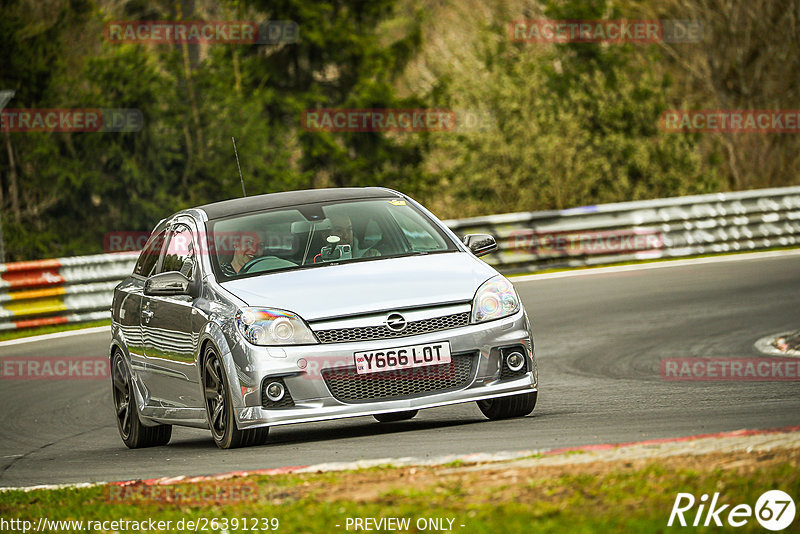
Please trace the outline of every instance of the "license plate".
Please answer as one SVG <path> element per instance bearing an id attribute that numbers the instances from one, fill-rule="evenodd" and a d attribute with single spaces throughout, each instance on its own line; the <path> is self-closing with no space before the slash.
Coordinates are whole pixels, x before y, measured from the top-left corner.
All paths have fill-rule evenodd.
<path id="1" fill-rule="evenodd" d="M 358 374 L 364 374 L 394 370 L 444 364 L 451 363 L 451 356 L 449 342 L 434 343 L 358 352 L 354 353 L 355 363 Z"/>

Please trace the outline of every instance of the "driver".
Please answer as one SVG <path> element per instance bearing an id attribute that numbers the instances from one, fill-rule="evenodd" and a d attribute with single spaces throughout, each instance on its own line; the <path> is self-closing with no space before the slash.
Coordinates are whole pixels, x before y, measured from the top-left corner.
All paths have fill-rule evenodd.
<path id="1" fill-rule="evenodd" d="M 251 235 L 247 235 L 235 240 L 233 247 L 233 255 L 229 263 L 224 262 L 220 264 L 221 271 L 227 276 L 236 276 L 243 266 L 253 259 L 256 255 L 259 243 L 257 238 Z"/>

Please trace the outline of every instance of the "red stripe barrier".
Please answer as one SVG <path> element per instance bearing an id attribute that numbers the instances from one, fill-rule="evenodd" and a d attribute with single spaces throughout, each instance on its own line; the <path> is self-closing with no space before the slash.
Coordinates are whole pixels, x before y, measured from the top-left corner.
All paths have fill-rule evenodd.
<path id="1" fill-rule="evenodd" d="M 68 318 L 63 316 L 55 316 L 51 317 L 37 318 L 15 321 L 13 321 L 17 329 L 58 324 L 63 324 L 68 322 Z"/>
<path id="2" fill-rule="evenodd" d="M 58 285 L 63 284 L 65 280 L 63 276 L 59 273 L 59 266 L 44 268 L 32 268 L 28 270 L 16 269 L 2 274 L 2 279 L 8 283 L 8 288 L 31 287 Z"/>
<path id="3" fill-rule="evenodd" d="M 107 319 L 114 285 L 130 273 L 137 256 L 135 252 L 118 253 L 27 261 L 0 264 L 0 331 L 39 326 Z"/>
<path id="4" fill-rule="evenodd" d="M 7 263 L 1 266 L 3 272 L 26 271 L 53 268 L 58 269 L 62 264 L 59 258 L 53 259 L 26 261 Z"/>

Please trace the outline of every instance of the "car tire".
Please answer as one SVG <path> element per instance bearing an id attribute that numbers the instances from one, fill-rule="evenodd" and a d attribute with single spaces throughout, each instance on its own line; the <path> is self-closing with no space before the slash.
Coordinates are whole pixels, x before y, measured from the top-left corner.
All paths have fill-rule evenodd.
<path id="1" fill-rule="evenodd" d="M 216 445 L 222 449 L 229 449 L 263 444 L 268 440 L 269 427 L 262 427 L 251 429 L 241 430 L 236 427 L 235 416 L 228 379 L 223 367 L 222 361 L 214 347 L 209 344 L 204 351 L 202 373 L 202 380 L 205 404 L 209 427 Z"/>
<path id="2" fill-rule="evenodd" d="M 534 392 L 518 395 L 482 400 L 476 402 L 482 413 L 490 420 L 497 420 L 518 417 L 523 417 L 531 413 L 536 405 L 538 392 Z"/>
<path id="3" fill-rule="evenodd" d="M 372 416 L 379 422 L 384 423 L 402 421 L 411 419 L 418 414 L 418 410 L 412 410 L 408 411 L 404 411 L 390 413 L 378 414 Z"/>
<path id="4" fill-rule="evenodd" d="M 112 395 L 114 403 L 117 425 L 120 436 L 127 447 L 131 449 L 166 445 L 171 439 L 172 425 L 145 426 L 141 423 L 135 398 L 131 374 L 121 352 L 116 350 L 111 362 L 112 388 Z"/>

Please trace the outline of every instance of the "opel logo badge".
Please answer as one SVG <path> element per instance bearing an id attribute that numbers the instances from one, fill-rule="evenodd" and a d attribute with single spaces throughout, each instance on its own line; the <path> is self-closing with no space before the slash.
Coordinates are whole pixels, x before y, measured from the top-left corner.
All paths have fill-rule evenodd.
<path id="1" fill-rule="evenodd" d="M 394 332 L 399 332 L 403 331 L 407 327 L 407 323 L 405 319 L 401 314 L 397 313 L 392 313 L 386 319 L 385 323 L 388 328 Z"/>

